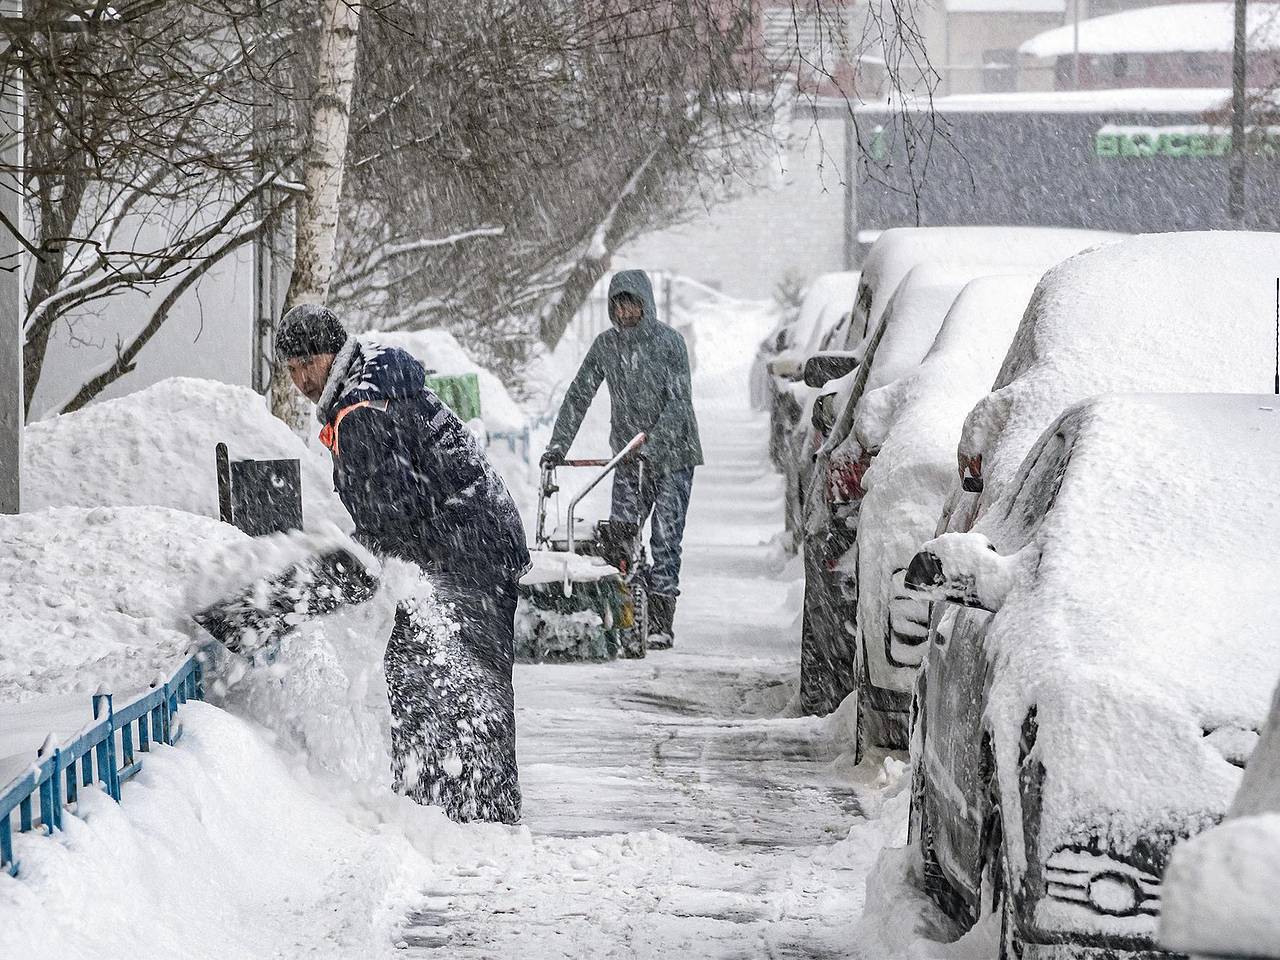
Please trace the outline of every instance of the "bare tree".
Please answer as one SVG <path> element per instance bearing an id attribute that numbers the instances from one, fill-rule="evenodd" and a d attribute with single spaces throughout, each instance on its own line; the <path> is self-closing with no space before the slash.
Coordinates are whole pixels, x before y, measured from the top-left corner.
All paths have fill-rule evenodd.
<path id="1" fill-rule="evenodd" d="M 96 396 L 105 386 L 134 369 L 138 353 L 162 325 L 177 298 L 220 261 L 258 235 L 289 202 L 291 191 L 278 169 L 263 169 L 254 151 L 252 113 L 256 97 L 289 95 L 281 37 L 264 31 L 272 4 L 248 0 L 198 0 L 181 4 L 136 0 L 110 4 L 71 0 L 28 0 L 25 17 L 0 21 L 7 45 L 0 59 L 6 84 L 21 80 L 25 94 L 26 151 L 21 165 L 4 170 L 22 183 L 30 226 L 24 234 L 12 222 L 1 225 L 18 239 L 27 255 L 24 369 L 27 409 L 39 384 L 51 337 L 59 325 L 75 340 L 78 323 L 100 303 L 127 290 L 158 290 L 162 299 L 128 339 L 118 344 L 116 360 L 102 370 L 89 372 L 83 386 L 58 409 L 74 409 Z"/>

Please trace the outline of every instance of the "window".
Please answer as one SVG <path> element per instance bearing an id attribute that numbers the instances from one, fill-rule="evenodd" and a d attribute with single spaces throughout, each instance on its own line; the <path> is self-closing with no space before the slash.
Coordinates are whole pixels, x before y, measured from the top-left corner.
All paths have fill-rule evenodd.
<path id="1" fill-rule="evenodd" d="M 1011 92 L 1016 89 L 1017 79 L 1017 50 L 1008 48 L 984 50 L 983 57 L 983 92 Z"/>

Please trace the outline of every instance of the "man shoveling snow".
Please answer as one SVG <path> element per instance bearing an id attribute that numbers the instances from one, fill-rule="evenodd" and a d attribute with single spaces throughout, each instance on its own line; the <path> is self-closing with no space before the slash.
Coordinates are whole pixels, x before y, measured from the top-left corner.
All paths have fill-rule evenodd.
<path id="1" fill-rule="evenodd" d="M 425 385 L 425 368 L 405 351 L 362 342 L 348 335 L 331 310 L 304 303 L 286 313 L 276 335 L 276 357 L 287 362 L 293 383 L 316 407 L 323 441 L 333 456 L 335 489 L 355 522 L 355 539 L 377 556 L 415 563 L 430 575 L 438 599 L 449 608 L 459 628 L 440 641 L 433 632 L 416 628 L 413 611 L 402 604 L 383 658 L 392 712 L 393 786 L 419 802 L 442 806 L 453 820 L 518 821 L 521 799 L 516 764 L 512 673 L 518 580 L 530 563 L 521 520 L 509 493 L 464 425 Z"/>

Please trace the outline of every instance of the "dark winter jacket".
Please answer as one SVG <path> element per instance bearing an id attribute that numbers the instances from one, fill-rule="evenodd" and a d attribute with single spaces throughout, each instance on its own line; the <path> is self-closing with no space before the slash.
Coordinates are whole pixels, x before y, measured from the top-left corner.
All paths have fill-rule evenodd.
<path id="1" fill-rule="evenodd" d="M 609 300 L 625 292 L 637 296 L 644 306 L 641 323 L 631 330 L 615 325 L 595 339 L 564 397 L 550 443 L 564 452 L 569 449 L 602 381 L 608 383 L 612 414 L 610 441 L 614 453 L 620 450 L 640 431 L 649 435 L 643 452 L 652 468 L 664 474 L 704 463 L 698 428 L 692 404 L 690 368 L 685 340 L 678 332 L 658 320 L 652 285 L 644 270 L 617 272 L 610 282 Z"/>
<path id="2" fill-rule="evenodd" d="M 468 430 L 425 384 L 425 369 L 405 351 L 361 342 L 352 337 L 337 358 L 316 414 L 326 426 L 321 435 L 333 455 L 335 487 L 356 524 L 356 538 L 376 554 L 397 557 L 431 568 L 495 579 L 520 575 L 530 563 L 522 523 L 510 495 Z"/>

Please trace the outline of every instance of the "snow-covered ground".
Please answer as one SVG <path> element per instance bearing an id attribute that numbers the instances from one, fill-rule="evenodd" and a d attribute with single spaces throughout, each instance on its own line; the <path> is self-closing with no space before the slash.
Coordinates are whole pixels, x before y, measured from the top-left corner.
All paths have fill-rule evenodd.
<path id="1" fill-rule="evenodd" d="M 675 650 L 608 664 L 517 667 L 518 734 L 526 813 L 521 827 L 451 825 L 439 812 L 390 795 L 380 784 L 321 768 L 296 741 L 259 723 L 255 714 L 190 703 L 181 714 L 186 734 L 177 747 L 155 749 L 119 806 L 89 790 L 61 834 L 19 836 L 20 878 L 0 877 L 0 957 L 374 958 L 793 957 L 989 957 L 989 940 L 941 947 L 947 928 L 908 883 L 909 856 L 896 848 L 905 842 L 906 768 L 898 757 L 874 757 L 856 769 L 850 764 L 852 704 L 826 720 L 791 716 L 799 647 L 800 571 L 768 546 L 781 524 L 781 482 L 766 465 L 766 422 L 747 408 L 747 371 L 755 345 L 774 320 L 766 304 L 708 303 L 698 322 L 700 365 L 694 386 L 708 459 L 695 484 Z M 364 751 L 368 733 L 353 729 L 350 750 Z"/>

